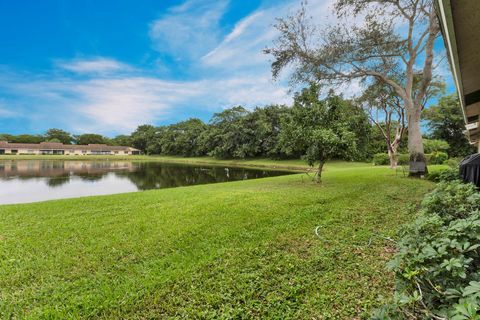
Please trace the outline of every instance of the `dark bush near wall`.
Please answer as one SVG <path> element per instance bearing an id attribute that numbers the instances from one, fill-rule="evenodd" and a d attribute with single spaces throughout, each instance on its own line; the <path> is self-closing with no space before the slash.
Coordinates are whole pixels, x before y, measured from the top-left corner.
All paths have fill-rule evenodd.
<path id="1" fill-rule="evenodd" d="M 480 195 L 472 184 L 465 184 L 457 180 L 440 182 L 435 190 L 424 198 L 417 220 L 405 227 L 397 244 L 397 253 L 388 266 L 395 273 L 396 279 L 395 292 L 389 303 L 376 311 L 372 319 L 479 319 L 477 313 L 480 307 Z M 448 180 L 453 177 L 445 175 Z"/>

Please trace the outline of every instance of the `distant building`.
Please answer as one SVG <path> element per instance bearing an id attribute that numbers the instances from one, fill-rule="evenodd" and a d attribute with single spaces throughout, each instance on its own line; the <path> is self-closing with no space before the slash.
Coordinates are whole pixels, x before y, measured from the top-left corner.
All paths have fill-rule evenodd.
<path id="1" fill-rule="evenodd" d="M 37 155 L 136 155 L 140 154 L 140 150 L 131 147 L 123 146 L 110 146 L 103 144 L 75 145 L 65 145 L 61 143 L 49 142 L 43 142 L 39 144 L 19 143 L 11 143 L 4 141 L 0 141 L 0 154 Z"/>

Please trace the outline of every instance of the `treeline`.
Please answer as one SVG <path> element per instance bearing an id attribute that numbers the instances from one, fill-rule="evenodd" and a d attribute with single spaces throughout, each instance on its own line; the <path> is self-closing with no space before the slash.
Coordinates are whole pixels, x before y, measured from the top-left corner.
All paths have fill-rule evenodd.
<path id="1" fill-rule="evenodd" d="M 282 105 L 272 105 L 264 107 L 258 107 L 251 111 L 239 106 L 234 107 L 214 114 L 209 123 L 205 123 L 198 119 L 191 119 L 167 126 L 141 125 L 130 136 L 132 146 L 141 150 L 147 154 L 159 154 L 189 157 L 194 156 L 211 156 L 224 159 L 239 158 L 266 157 L 275 159 L 298 158 L 303 155 L 304 151 L 292 147 L 290 143 L 292 139 L 286 131 L 289 120 L 292 116 L 293 108 Z M 374 135 L 374 130 L 362 109 L 357 107 L 353 103 L 338 96 L 331 95 L 321 102 L 333 101 L 344 106 L 343 111 L 348 114 L 350 129 L 355 132 L 354 141 L 346 141 L 357 145 L 356 151 L 350 160 L 367 160 L 377 147 L 371 140 Z M 314 119 L 315 114 L 311 114 Z"/>
<path id="2" fill-rule="evenodd" d="M 208 123 L 196 118 L 165 126 L 142 125 L 129 135 L 121 135 L 111 138 L 93 133 L 75 135 L 60 129 L 49 129 L 42 135 L 23 134 L 19 135 L 0 134 L 0 140 L 20 143 L 61 142 L 65 144 L 100 144 L 130 146 L 140 149 L 144 154 L 158 154 L 188 157 L 199 156 L 212 156 L 218 158 L 240 158 L 263 157 L 278 159 L 305 157 L 308 148 L 316 145 L 320 146 L 319 141 L 325 137 L 312 137 L 307 146 L 303 149 L 292 146 L 292 142 L 296 143 L 301 140 L 298 134 L 306 137 L 318 129 L 332 129 L 332 122 L 342 122 L 353 138 L 340 148 L 342 140 L 336 146 L 335 158 L 343 159 L 347 157 L 341 154 L 351 145 L 355 144 L 355 151 L 349 153 L 348 160 L 369 160 L 381 153 L 383 160 L 386 156 L 386 147 L 385 138 L 378 127 L 369 121 L 367 112 L 356 102 L 331 93 L 323 100 L 319 99 L 314 90 L 309 89 L 297 94 L 293 106 L 277 105 L 258 107 L 251 111 L 239 106 L 227 109 L 214 115 Z M 441 98 L 438 105 L 427 108 L 425 116 L 430 132 L 425 138 L 424 145 L 426 153 L 441 152 L 447 153 L 449 157 L 459 157 L 474 152 L 462 132 L 463 126 L 463 119 L 455 96 L 446 96 Z M 398 154 L 407 153 L 407 135 L 405 134 L 398 148 Z M 292 120 L 300 113 L 306 113 L 294 124 L 292 129 Z M 328 144 L 329 140 L 323 140 L 322 144 Z M 321 112 L 331 113 L 329 117 Z M 325 107 L 320 109 L 314 105 Z"/>
<path id="3" fill-rule="evenodd" d="M 131 146 L 131 141 L 130 136 L 120 135 L 114 138 L 109 138 L 99 134 L 89 133 L 78 135 L 74 135 L 64 130 L 53 128 L 48 130 L 43 134 L 34 135 L 30 134 L 25 134 L 15 135 L 4 133 L 0 135 L 0 141 L 7 141 L 11 143 L 33 143 L 37 144 L 43 142 L 56 142 L 69 145 L 74 144 L 82 145 L 95 144 L 120 145 Z"/>

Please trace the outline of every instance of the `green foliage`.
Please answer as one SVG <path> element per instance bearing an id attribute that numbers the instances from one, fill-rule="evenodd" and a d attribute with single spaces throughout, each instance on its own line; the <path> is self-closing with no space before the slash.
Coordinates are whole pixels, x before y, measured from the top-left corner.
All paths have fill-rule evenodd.
<path id="1" fill-rule="evenodd" d="M 319 100 L 318 95 L 318 88 L 313 85 L 311 87 L 302 91 L 302 93 L 296 96 L 292 110 L 288 117 L 285 118 L 280 136 L 280 142 L 284 150 L 287 154 L 300 153 L 310 166 L 312 166 L 319 162 L 320 166 L 317 175 L 319 179 L 321 172 L 321 168 L 325 162 L 334 158 L 350 159 L 358 152 L 357 145 L 358 138 L 353 130 L 350 115 L 353 110 L 351 105 L 340 97 L 333 95 L 329 95 L 325 100 Z"/>
<path id="2" fill-rule="evenodd" d="M 47 141 L 56 141 L 60 142 L 64 144 L 71 144 L 74 140 L 73 136 L 69 133 L 65 131 L 60 129 L 53 128 L 48 130 L 47 131 L 44 136 L 46 142 Z"/>
<path id="3" fill-rule="evenodd" d="M 120 146 L 133 146 L 132 144 L 132 140 L 131 136 L 127 135 L 118 135 L 112 139 L 110 139 L 110 143 L 111 145 Z"/>
<path id="4" fill-rule="evenodd" d="M 448 155 L 443 152 L 435 152 L 431 154 L 424 154 L 428 164 L 441 164 L 445 163 L 448 159 Z M 389 158 L 387 153 L 379 153 L 374 155 L 373 162 L 376 165 L 389 165 Z M 409 154 L 397 154 L 397 161 L 399 165 L 408 165 L 410 160 Z M 457 163 L 459 162 L 454 162 Z"/>
<path id="5" fill-rule="evenodd" d="M 176 155 L 188 157 L 204 155 L 201 143 L 201 136 L 207 129 L 207 125 L 205 124 L 199 119 L 193 118 L 168 126 L 157 128 L 156 143 L 157 153 L 172 155 Z"/>
<path id="6" fill-rule="evenodd" d="M 373 319 L 432 319 L 436 317 L 444 319 L 477 319 L 477 311 L 480 306 L 480 274 L 479 270 L 480 262 L 480 210 L 480 194 L 473 185 L 454 180 L 439 183 L 437 188 L 425 198 L 422 204 L 419 216 L 415 221 L 405 227 L 402 238 L 397 245 L 398 252 L 389 264 L 390 269 L 394 271 L 396 276 L 396 290 L 390 304 L 381 309 L 374 315 Z"/>
<path id="7" fill-rule="evenodd" d="M 6 141 L 12 143 L 39 143 L 45 141 L 45 138 L 41 135 L 19 134 L 21 135 L 0 134 L 0 141 Z"/>
<path id="8" fill-rule="evenodd" d="M 109 139 L 101 135 L 97 134 L 90 134 L 86 133 L 88 134 L 83 134 L 75 136 L 75 143 L 79 145 L 98 144 L 105 144 L 109 143 Z"/>
<path id="9" fill-rule="evenodd" d="M 446 141 L 442 140 L 434 139 L 423 139 L 423 142 L 425 153 L 429 153 L 440 152 L 438 151 L 444 152 L 448 151 L 448 150 L 450 146 L 449 145 Z"/>
<path id="10" fill-rule="evenodd" d="M 388 154 L 384 153 L 378 153 L 373 156 L 373 164 L 376 165 L 388 165 L 389 163 L 389 158 Z"/>
<path id="11" fill-rule="evenodd" d="M 151 125 L 140 125 L 131 135 L 132 145 L 143 152 L 148 154 L 155 153 L 152 144 L 156 135 L 157 131 L 155 127 Z"/>
<path id="12" fill-rule="evenodd" d="M 447 159 L 448 161 L 448 154 L 444 152 L 438 151 L 431 153 L 430 156 L 429 163 L 432 164 L 443 164 Z"/>
<path id="13" fill-rule="evenodd" d="M 426 120 L 431 133 L 431 138 L 444 140 L 449 144 L 448 153 L 451 157 L 462 157 L 475 152 L 475 148 L 471 146 L 463 132 L 465 129 L 464 120 L 458 98 L 456 95 L 451 95 L 440 98 L 437 106 L 431 106 L 427 109 L 424 110 L 424 117 Z"/>
<path id="14" fill-rule="evenodd" d="M 428 173 L 427 178 L 428 179 L 435 182 L 439 182 L 443 181 L 445 182 L 459 180 L 460 178 L 458 163 L 455 165 L 453 165 L 446 169 L 440 170 L 436 170 Z"/>
<path id="15" fill-rule="evenodd" d="M 252 157 L 258 154 L 260 150 L 259 142 L 255 136 L 255 121 L 250 121 L 251 115 L 245 108 L 238 106 L 223 111 L 214 115 L 211 121 L 212 126 L 208 134 L 204 139 L 210 140 L 206 144 L 210 146 L 209 150 L 209 154 L 217 158 L 241 158 Z"/>
<path id="16" fill-rule="evenodd" d="M 452 168 L 458 168 L 460 161 L 458 158 L 451 158 L 443 162 L 443 164 L 447 165 Z"/>

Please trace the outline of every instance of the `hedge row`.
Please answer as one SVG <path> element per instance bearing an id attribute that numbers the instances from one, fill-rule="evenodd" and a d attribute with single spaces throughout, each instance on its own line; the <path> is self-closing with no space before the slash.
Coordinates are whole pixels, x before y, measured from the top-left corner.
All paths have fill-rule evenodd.
<path id="1" fill-rule="evenodd" d="M 448 155 L 444 152 L 434 152 L 430 154 L 425 154 L 426 159 L 428 164 L 442 164 L 448 160 Z M 389 165 L 390 163 L 389 157 L 387 153 L 376 153 L 373 158 L 373 165 Z M 398 164 L 401 165 L 408 165 L 409 161 L 409 154 L 400 154 L 397 156 Z"/>

